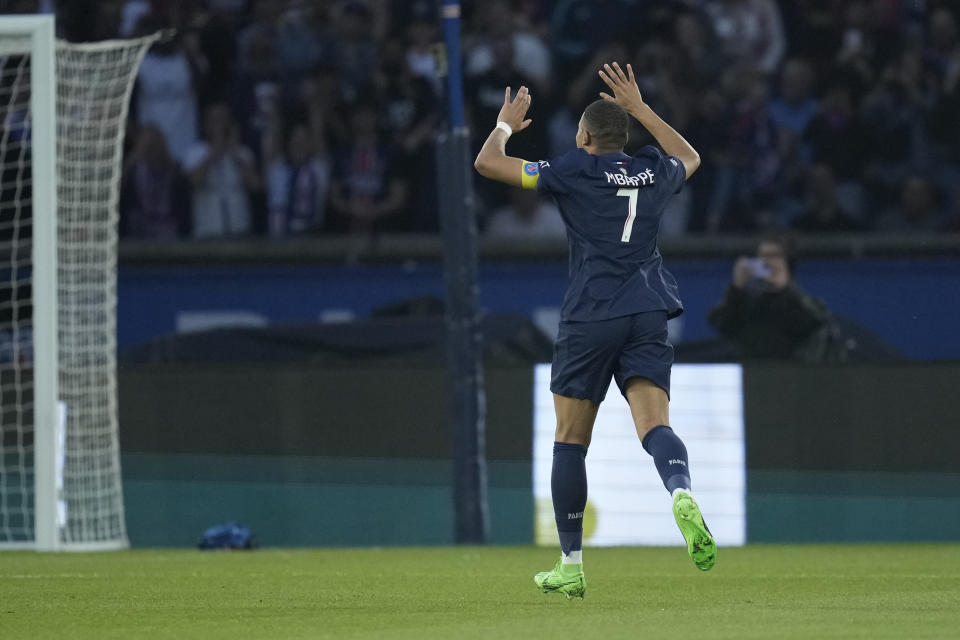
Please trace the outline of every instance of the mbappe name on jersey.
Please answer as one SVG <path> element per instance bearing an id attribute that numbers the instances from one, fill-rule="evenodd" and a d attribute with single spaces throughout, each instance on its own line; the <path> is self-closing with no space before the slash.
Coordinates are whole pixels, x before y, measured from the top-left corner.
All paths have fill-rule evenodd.
<path id="1" fill-rule="evenodd" d="M 608 183 L 613 183 L 618 185 L 636 187 L 652 185 L 654 182 L 654 174 L 651 169 L 647 168 L 646 170 L 633 176 L 627 175 L 624 173 L 615 173 L 604 171 Z"/>

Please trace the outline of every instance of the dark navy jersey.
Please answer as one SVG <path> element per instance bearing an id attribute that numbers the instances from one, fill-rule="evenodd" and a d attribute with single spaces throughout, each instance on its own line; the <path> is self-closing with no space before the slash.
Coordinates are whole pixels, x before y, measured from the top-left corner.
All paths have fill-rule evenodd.
<path id="1" fill-rule="evenodd" d="M 579 148 L 552 160 L 525 164 L 523 170 L 529 176 L 538 172 L 537 189 L 554 197 L 567 228 L 570 281 L 561 312 L 562 321 L 604 320 L 641 312 L 666 311 L 671 318 L 683 312 L 676 281 L 663 264 L 656 240 L 667 200 L 681 189 L 685 181 L 685 168 L 679 159 L 663 154 L 657 147 L 645 146 L 632 157 L 624 153 L 592 155 Z"/>

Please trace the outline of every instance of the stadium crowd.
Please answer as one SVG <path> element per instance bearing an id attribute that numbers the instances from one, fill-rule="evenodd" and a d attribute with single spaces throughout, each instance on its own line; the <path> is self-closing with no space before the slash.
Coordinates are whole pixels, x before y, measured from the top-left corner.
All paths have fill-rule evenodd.
<path id="1" fill-rule="evenodd" d="M 605 60 L 632 61 L 645 99 L 699 150 L 704 164 L 665 218 L 663 235 L 735 233 L 791 229 L 800 232 L 960 232 L 960 6 L 946 0 L 466 0 L 463 27 L 465 86 L 469 122 L 478 147 L 494 123 L 506 85 L 531 87 L 533 127 L 510 140 L 509 153 L 534 160 L 572 149 L 579 115 L 602 87 L 596 71 Z M 433 141 L 447 114 L 437 0 L 0 0 L 5 12 L 58 11 L 60 35 L 75 40 L 132 37 L 174 27 L 177 36 L 154 46 L 144 61 L 134 93 L 122 189 L 122 233 L 128 237 L 162 239 L 342 233 L 434 231 L 438 228 Z M 495 236 L 562 236 L 552 204 L 476 182 L 482 228 Z M 632 134 L 632 149 L 650 141 L 639 128 Z"/>

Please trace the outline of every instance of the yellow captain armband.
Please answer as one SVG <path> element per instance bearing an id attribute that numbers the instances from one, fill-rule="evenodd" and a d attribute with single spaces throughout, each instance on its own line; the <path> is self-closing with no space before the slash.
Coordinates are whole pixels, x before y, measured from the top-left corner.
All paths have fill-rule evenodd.
<path id="1" fill-rule="evenodd" d="M 539 165 L 537 162 L 522 161 L 522 172 L 521 176 L 522 180 L 522 188 L 530 190 L 536 189 L 540 176 Z"/>

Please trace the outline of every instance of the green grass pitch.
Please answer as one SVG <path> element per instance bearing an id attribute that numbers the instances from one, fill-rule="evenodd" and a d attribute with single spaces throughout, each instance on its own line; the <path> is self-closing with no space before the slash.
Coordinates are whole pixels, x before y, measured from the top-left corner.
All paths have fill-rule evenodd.
<path id="1" fill-rule="evenodd" d="M 178 639 L 315 638 L 657 638 L 740 639 L 960 638 L 960 545 L 905 545 L 759 546 L 720 549 L 718 566 L 708 574 L 697 571 L 681 548 L 587 549 L 584 554 L 588 591 L 583 601 L 538 593 L 531 578 L 535 572 L 552 567 L 557 552 L 533 547 L 262 550 L 253 552 L 141 551 L 93 554 L 0 553 L 0 639 L 173 638 Z"/>

